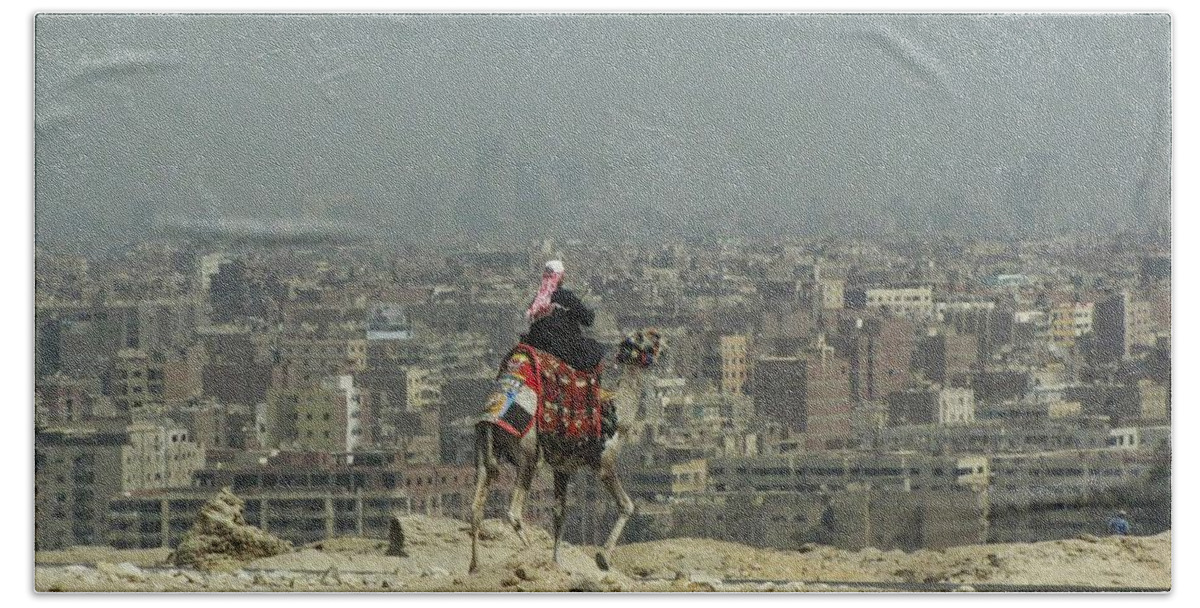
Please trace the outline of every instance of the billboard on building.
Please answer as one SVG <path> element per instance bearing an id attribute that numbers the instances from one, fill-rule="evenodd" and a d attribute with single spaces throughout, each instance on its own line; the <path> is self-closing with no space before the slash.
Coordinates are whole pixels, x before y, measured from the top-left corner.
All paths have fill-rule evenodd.
<path id="1" fill-rule="evenodd" d="M 412 338 L 412 325 L 403 306 L 396 304 L 375 304 L 368 309 L 367 330 L 367 340 L 405 340 Z"/>

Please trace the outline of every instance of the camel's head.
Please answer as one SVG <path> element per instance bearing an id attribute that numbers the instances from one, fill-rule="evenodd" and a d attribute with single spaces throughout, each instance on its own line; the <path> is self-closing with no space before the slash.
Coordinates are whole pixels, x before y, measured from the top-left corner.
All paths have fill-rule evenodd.
<path id="1" fill-rule="evenodd" d="M 661 353 L 664 343 L 661 334 L 656 330 L 651 328 L 636 331 L 627 335 L 620 345 L 616 358 L 618 363 L 640 367 L 649 367 L 655 364 Z"/>

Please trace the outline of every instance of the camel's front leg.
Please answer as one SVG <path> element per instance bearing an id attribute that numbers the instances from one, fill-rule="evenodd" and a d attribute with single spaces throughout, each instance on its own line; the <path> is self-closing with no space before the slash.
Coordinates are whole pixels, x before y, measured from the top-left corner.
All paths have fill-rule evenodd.
<path id="1" fill-rule="evenodd" d="M 601 481 L 617 503 L 619 510 L 619 515 L 602 550 L 596 554 L 596 564 L 603 570 L 608 570 L 611 559 L 611 554 L 617 543 L 629 518 L 633 515 L 635 508 L 633 501 L 624 490 L 616 472 L 615 457 L 602 458 L 599 475 Z"/>

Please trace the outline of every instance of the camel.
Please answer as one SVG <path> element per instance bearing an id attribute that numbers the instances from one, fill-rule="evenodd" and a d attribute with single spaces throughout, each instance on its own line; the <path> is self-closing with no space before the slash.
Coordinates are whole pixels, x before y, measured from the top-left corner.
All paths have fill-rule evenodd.
<path id="1" fill-rule="evenodd" d="M 475 435 L 476 486 L 472 508 L 471 530 L 472 540 L 469 573 L 475 573 L 478 567 L 477 547 L 489 487 L 499 472 L 498 460 L 507 460 L 516 465 L 517 475 L 506 520 L 515 530 L 522 543 L 529 545 L 523 526 L 524 504 L 540 462 L 544 460 L 552 469 L 555 504 L 553 508 L 553 561 L 559 565 L 559 550 L 564 528 L 568 482 L 579 469 L 587 467 L 597 472 L 598 477 L 619 507 L 619 515 L 604 545 L 594 558 L 598 567 L 607 570 L 611 561 L 611 554 L 628 520 L 634 514 L 634 503 L 623 488 L 617 472 L 617 460 L 622 440 L 623 424 L 618 424 L 616 431 L 603 441 L 599 450 L 589 450 L 585 453 L 574 453 L 538 436 L 536 423 L 524 436 L 519 438 L 504 431 L 486 420 L 476 424 Z M 657 333 L 650 331 L 654 343 L 640 343 L 628 337 L 616 359 L 607 369 L 606 374 L 616 373 L 617 378 L 611 401 L 617 411 L 631 413 L 640 396 L 645 367 L 657 358 L 660 346 Z M 628 356 L 630 345 L 642 357 L 631 360 Z"/>

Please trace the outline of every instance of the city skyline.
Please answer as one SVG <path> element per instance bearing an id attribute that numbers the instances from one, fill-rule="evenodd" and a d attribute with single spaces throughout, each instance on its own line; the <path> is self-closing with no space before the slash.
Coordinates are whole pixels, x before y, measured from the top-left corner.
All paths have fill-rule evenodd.
<path id="1" fill-rule="evenodd" d="M 1120 504 L 1133 510 L 1144 532 L 1168 530 L 1171 394 L 1171 257 L 1160 240 L 1107 238 L 922 243 L 838 241 L 814 248 L 798 242 L 605 243 L 529 242 L 515 252 L 439 247 L 396 250 L 278 243 L 231 249 L 210 242 L 144 242 L 110 256 L 43 254 L 36 273 L 35 419 L 40 518 L 38 528 L 39 547 L 105 542 L 124 547 L 173 545 L 202 502 L 224 484 L 255 502 L 283 478 L 298 480 L 278 508 L 303 510 L 312 500 L 339 501 L 356 474 L 382 504 L 345 514 L 268 526 L 293 541 L 313 542 L 337 531 L 369 536 L 383 533 L 380 505 L 462 518 L 469 489 L 473 420 L 496 384 L 496 368 L 526 326 L 521 315 L 537 282 L 535 268 L 548 256 L 569 260 L 573 287 L 597 313 L 592 334 L 610 346 L 637 327 L 657 327 L 667 342 L 639 397 L 620 409 L 630 440 L 621 465 L 635 496 L 651 513 L 636 521 L 629 540 L 696 535 L 783 548 L 810 541 L 852 546 L 859 542 L 820 513 L 827 493 L 865 508 L 863 491 L 903 494 L 905 517 L 946 512 L 903 534 L 880 520 L 874 546 L 907 548 L 1070 537 L 1090 528 L 1100 510 Z M 709 500 L 738 500 L 748 492 L 776 495 L 769 508 L 797 523 L 786 538 L 760 536 L 752 522 L 722 523 Z M 148 466 L 98 466 L 126 450 L 149 450 L 157 437 L 180 451 L 177 458 L 145 455 Z M 585 502 L 570 538 L 593 543 L 604 524 L 604 505 Z M 151 521 L 129 524 L 169 502 L 175 521 L 168 530 Z M 544 523 L 549 506 L 535 501 L 529 516 Z"/>
<path id="2" fill-rule="evenodd" d="M 1172 211 L 1172 14 L 1089 14 L 616 14 L 570 15 L 40 14 L 35 17 L 33 328 L 32 356 L 34 585 L 38 591 L 157 590 L 570 590 L 547 535 L 601 554 L 568 558 L 628 580 L 620 590 L 797 590 L 852 576 L 862 590 L 1016 590 L 1015 585 L 1071 585 L 1076 591 L 1171 588 L 1174 309 Z M 602 364 L 573 362 L 562 335 L 537 343 L 529 303 L 565 286 L 552 315 L 607 351 Z M 535 446 L 544 465 L 616 453 L 620 455 L 562 489 L 548 470 L 511 476 L 505 446 Z M 697 541 L 716 541 L 753 561 L 712 553 L 706 572 L 676 569 Z M 479 577 L 468 521 L 488 519 Z M 553 288 L 542 273 L 551 259 L 566 269 Z M 263 545 L 241 552 L 225 536 Z M 631 557 L 653 552 L 657 567 Z"/>

